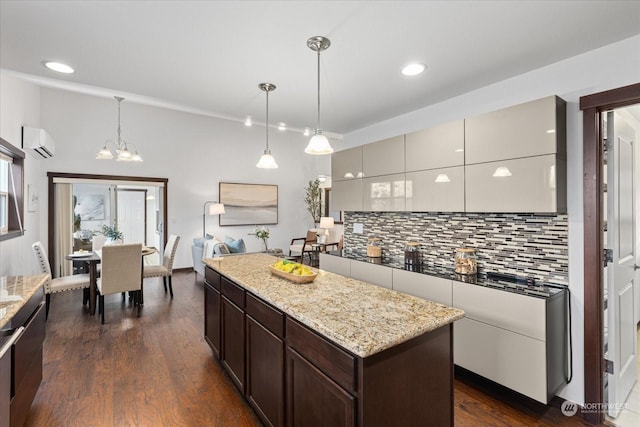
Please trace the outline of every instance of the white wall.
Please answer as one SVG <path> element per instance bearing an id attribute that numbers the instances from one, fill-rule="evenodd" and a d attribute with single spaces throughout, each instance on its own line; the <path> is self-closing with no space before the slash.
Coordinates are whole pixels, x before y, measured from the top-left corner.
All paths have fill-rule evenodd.
<path id="1" fill-rule="evenodd" d="M 572 296 L 573 357 L 574 379 L 559 395 L 564 398 L 582 404 L 584 400 L 584 361 L 583 234 L 583 208 L 582 163 L 583 159 L 582 114 L 578 104 L 580 96 L 637 83 L 640 79 L 640 35 L 622 41 L 468 93 L 416 111 L 396 117 L 344 135 L 344 147 L 351 147 L 467 117 L 551 95 L 557 95 L 567 101 L 567 162 L 569 234 L 569 279 Z"/>
<path id="2" fill-rule="evenodd" d="M 175 263 L 176 268 L 190 267 L 192 263 L 191 252 L 192 238 L 201 236 L 203 205 L 206 200 L 218 200 L 218 185 L 219 181 L 249 183 L 277 184 L 279 192 L 278 225 L 268 226 L 271 231 L 269 247 L 288 249 L 291 238 L 303 236 L 313 224 L 303 202 L 305 184 L 320 173 L 327 174 L 330 162 L 329 156 L 311 156 L 304 154 L 307 138 L 299 134 L 270 130 L 270 148 L 280 168 L 273 170 L 264 170 L 254 167 L 264 149 L 265 139 L 264 126 L 246 127 L 240 123 L 131 103 L 122 102 L 121 117 L 123 138 L 135 144 L 144 159 L 143 163 L 126 163 L 94 159 L 95 155 L 107 139 L 116 137 L 117 119 L 117 105 L 115 100 L 44 88 L 41 92 L 42 125 L 56 141 L 56 155 L 50 159 L 43 160 L 43 176 L 47 171 L 138 176 L 168 178 L 168 216 L 167 233 L 181 236 Z M 259 240 L 247 234 L 253 231 L 254 226 L 218 227 L 218 217 L 207 217 L 207 232 L 223 238 L 227 235 L 244 238 L 249 251 L 260 251 Z"/>
<path id="3" fill-rule="evenodd" d="M 18 148 L 22 148 L 22 125 L 36 127 L 40 127 L 40 88 L 34 85 L 17 80 L 0 74 L 0 136 L 4 139 Z M 46 229 L 46 223 L 41 220 L 40 212 L 46 212 L 46 206 L 41 200 L 37 212 L 28 212 L 25 203 L 24 216 L 24 224 L 25 232 L 23 236 L 0 242 L 0 276 L 9 276 L 25 274 L 33 274 L 38 272 L 37 265 L 31 249 L 31 243 L 41 239 L 46 246 L 46 232 L 40 232 Z M 30 185 L 36 187 L 41 198 L 46 192 L 46 183 L 41 180 L 41 161 L 28 151 L 24 163 L 25 199 L 27 195 L 26 186 Z"/>

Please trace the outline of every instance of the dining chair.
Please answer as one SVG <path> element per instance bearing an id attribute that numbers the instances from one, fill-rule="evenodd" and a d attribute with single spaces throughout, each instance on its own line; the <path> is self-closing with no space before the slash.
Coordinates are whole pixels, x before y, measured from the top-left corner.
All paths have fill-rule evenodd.
<path id="1" fill-rule="evenodd" d="M 179 236 L 174 235 L 170 235 L 164 250 L 162 264 L 158 265 L 145 265 L 142 274 L 143 278 L 162 277 L 165 293 L 167 292 L 167 278 L 168 280 L 168 286 L 171 298 L 173 298 L 172 281 L 172 272 L 174 260 L 180 238 Z"/>
<path id="2" fill-rule="evenodd" d="M 105 319 L 104 296 L 110 294 L 130 292 L 133 297 L 134 305 L 138 305 L 138 315 L 140 314 L 139 293 L 140 295 L 142 276 L 142 243 L 117 245 L 103 246 L 101 253 L 102 272 L 101 277 L 97 279 L 97 286 L 99 298 L 99 311 L 101 315 L 101 322 L 105 324 Z"/>
<path id="3" fill-rule="evenodd" d="M 301 262 L 303 262 L 305 254 L 308 256 L 310 264 L 312 259 L 312 253 L 314 250 L 311 245 L 317 242 L 317 235 L 315 230 L 308 230 L 305 238 L 292 238 L 289 249 L 289 256 L 294 257 L 299 257 Z M 303 242 L 301 243 L 295 243 L 297 242 Z"/>
<path id="4" fill-rule="evenodd" d="M 45 250 L 41 242 L 39 241 L 32 244 L 32 249 L 38 264 L 42 273 L 50 275 L 44 286 L 45 296 L 45 318 L 48 318 L 48 315 L 50 306 L 51 294 L 70 290 L 83 289 L 83 305 L 89 300 L 89 293 L 90 281 L 89 274 L 79 274 L 52 278 L 50 264 Z"/>

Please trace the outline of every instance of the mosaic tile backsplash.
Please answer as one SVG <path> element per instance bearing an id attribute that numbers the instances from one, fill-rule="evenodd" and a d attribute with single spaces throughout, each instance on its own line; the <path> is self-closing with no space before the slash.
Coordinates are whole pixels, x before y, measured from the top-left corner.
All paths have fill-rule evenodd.
<path id="1" fill-rule="evenodd" d="M 478 273 L 496 272 L 531 277 L 541 282 L 568 285 L 568 215 L 440 213 L 382 212 L 344 212 L 344 251 L 352 256 L 365 253 L 368 237 L 377 237 L 382 240 L 383 256 L 403 260 L 404 245 L 409 239 L 420 242 L 423 262 L 453 269 L 456 247 L 471 247 L 476 249 L 478 264 Z M 353 223 L 364 224 L 364 234 L 353 234 Z"/>

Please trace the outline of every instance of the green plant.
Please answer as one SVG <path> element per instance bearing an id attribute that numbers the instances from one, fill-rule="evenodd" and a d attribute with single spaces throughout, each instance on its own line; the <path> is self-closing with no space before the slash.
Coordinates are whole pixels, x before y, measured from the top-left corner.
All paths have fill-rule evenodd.
<path id="1" fill-rule="evenodd" d="M 118 223 L 114 223 L 112 227 L 106 224 L 103 224 L 101 228 L 101 233 L 106 237 L 112 240 L 119 240 L 123 238 L 123 233 L 118 229 L 117 224 Z"/>
<path id="2" fill-rule="evenodd" d="M 305 202 L 308 210 L 312 217 L 314 225 L 320 223 L 321 211 L 321 196 L 320 181 L 317 179 L 310 181 L 305 189 Z"/>

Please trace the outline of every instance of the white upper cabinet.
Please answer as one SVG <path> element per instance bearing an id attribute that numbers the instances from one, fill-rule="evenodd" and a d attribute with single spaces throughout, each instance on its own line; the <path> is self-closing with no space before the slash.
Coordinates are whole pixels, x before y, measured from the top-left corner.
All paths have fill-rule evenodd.
<path id="1" fill-rule="evenodd" d="M 471 165 L 465 166 L 465 199 L 467 212 L 517 212 L 545 213 L 566 212 L 566 173 L 564 160 L 559 162 L 555 154 Z"/>
<path id="2" fill-rule="evenodd" d="M 331 158 L 332 182 L 356 179 L 362 178 L 363 174 L 362 164 L 362 154 L 363 150 L 362 145 L 354 148 L 348 149 L 333 153 Z"/>
<path id="3" fill-rule="evenodd" d="M 405 208 L 406 211 L 422 212 L 463 212 L 465 207 L 464 190 L 464 166 L 439 169 L 431 169 L 422 171 L 406 173 Z"/>
<path id="4" fill-rule="evenodd" d="M 398 211 L 405 211 L 405 173 L 380 176 L 367 178 L 363 178 L 362 183 L 362 202 L 364 211 L 379 211 L 383 212 Z"/>
<path id="5" fill-rule="evenodd" d="M 407 172 L 456 166 L 462 166 L 464 163 L 464 119 L 452 122 L 443 124 L 434 127 L 411 133 L 406 135 L 405 142 L 405 163 Z"/>
<path id="6" fill-rule="evenodd" d="M 507 159 L 511 159 L 558 153 L 564 158 L 566 150 L 566 103 L 555 95 L 477 116 L 465 120 L 465 161 L 466 165 Z"/>
<path id="7" fill-rule="evenodd" d="M 353 179 L 355 180 L 337 181 L 332 181 L 331 200 L 331 209 L 335 211 L 363 211 L 363 183 L 362 179 Z"/>
<path id="8" fill-rule="evenodd" d="M 362 154 L 364 178 L 369 177 L 402 173 L 405 171 L 405 150 L 404 135 L 399 136 L 387 139 L 364 145 Z"/>

